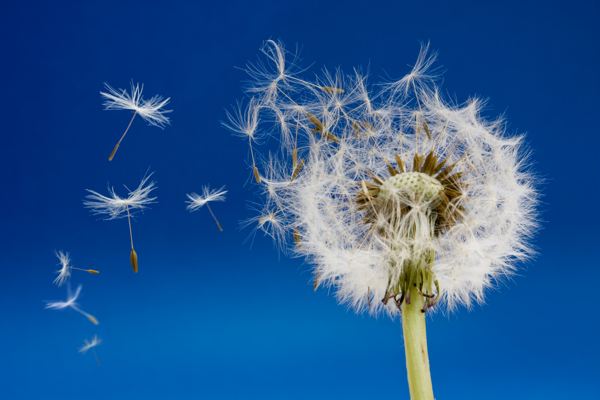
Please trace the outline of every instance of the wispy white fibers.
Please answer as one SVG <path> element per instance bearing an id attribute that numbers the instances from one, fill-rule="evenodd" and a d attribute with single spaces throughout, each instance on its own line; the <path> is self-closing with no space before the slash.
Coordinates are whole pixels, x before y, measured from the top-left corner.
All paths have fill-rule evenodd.
<path id="1" fill-rule="evenodd" d="M 105 84 L 108 93 L 100 92 L 104 100 L 103 105 L 105 110 L 132 110 L 150 124 L 162 128 L 169 123 L 169 118 L 164 115 L 173 111 L 171 110 L 163 110 L 163 107 L 169 103 L 170 98 L 165 99 L 161 96 L 157 95 L 145 101 L 142 97 L 143 86 L 138 84 L 134 85 L 132 81 L 131 86 L 131 96 L 126 90 L 122 89 L 116 90 L 106 83 Z"/>
<path id="2" fill-rule="evenodd" d="M 95 335 L 91 340 L 91 341 L 84 340 L 84 344 L 79 350 L 80 353 L 85 354 L 88 350 L 92 350 L 96 359 L 97 364 L 100 365 L 100 363 L 94 348 L 100 344 L 101 344 L 102 340 Z"/>
<path id="3" fill-rule="evenodd" d="M 295 255 L 305 257 L 314 267 L 316 283 L 335 288 L 338 299 L 360 311 L 398 313 L 399 282 L 408 265 L 431 258 L 432 290 L 424 293 L 427 307 L 442 303 L 449 311 L 461 304 L 467 306 L 484 300 L 484 291 L 499 280 L 514 273 L 517 264 L 533 254 L 528 241 L 536 228 L 537 193 L 522 136 L 506 134 L 503 119 L 486 120 L 480 115 L 485 103 L 475 97 L 463 104 L 454 104 L 442 98 L 430 68 L 434 59 L 424 46 L 412 71 L 397 81 L 375 86 L 369 85 L 366 76 L 357 70 L 350 74 L 324 72 L 312 82 L 305 81 L 287 68 L 296 61 L 288 61 L 282 45 L 269 40 L 262 49 L 273 67 L 260 63 L 248 71 L 257 84 L 248 88 L 257 122 L 252 127 L 279 136 L 281 145 L 277 155 L 260 157 L 264 162 L 256 167 L 255 174 L 264 204 L 254 222 Z M 236 126 L 248 126 L 247 113 L 239 112 L 238 121 L 227 124 L 238 133 Z"/>
<path id="4" fill-rule="evenodd" d="M 92 190 L 86 189 L 91 195 L 86 196 L 87 201 L 84 201 L 84 206 L 91 209 L 94 214 L 108 216 L 105 220 L 110 220 L 119 218 L 123 218 L 135 212 L 135 210 L 142 210 L 146 209 L 148 204 L 155 203 L 156 197 L 149 197 L 150 193 L 155 189 L 155 182 L 152 181 L 146 185 L 147 182 L 153 173 L 143 177 L 141 182 L 137 188 L 133 191 L 124 186 L 129 192 L 128 197 L 121 197 L 116 194 L 113 187 L 108 188 L 109 197 L 102 195 Z"/>
<path id="5" fill-rule="evenodd" d="M 75 293 L 71 293 L 70 286 L 67 287 L 67 291 L 68 297 L 66 301 L 48 302 L 45 309 L 60 309 L 71 308 L 87 317 L 90 321 L 96 325 L 98 325 L 98 322 L 96 318 L 80 309 L 76 301 L 81 291 L 82 286 L 79 285 Z"/>
<path id="6" fill-rule="evenodd" d="M 228 192 L 224 190 L 224 186 L 219 189 L 210 190 L 208 186 L 202 186 L 202 196 L 195 193 L 187 194 L 187 197 L 191 200 L 186 203 L 188 203 L 187 210 L 192 212 L 197 210 L 206 204 L 208 207 L 207 203 L 217 201 L 225 201 L 225 194 Z"/>
<path id="7" fill-rule="evenodd" d="M 204 194 L 200 195 L 194 193 L 186 195 L 190 200 L 187 209 L 191 212 L 195 211 L 206 205 L 209 211 L 213 217 L 217 225 L 222 232 L 223 230 L 221 226 L 216 217 L 212 211 L 210 207 L 209 202 L 220 201 L 225 201 L 225 194 L 228 192 L 224 190 L 224 186 L 217 190 L 210 190 L 208 185 L 202 188 Z"/>
<path id="8" fill-rule="evenodd" d="M 64 253 L 61 251 L 55 252 L 56 256 L 58 257 L 60 261 L 59 265 L 61 265 L 61 269 L 55 272 L 59 273 L 58 277 L 53 281 L 58 286 L 62 286 L 69 278 L 71 274 L 71 270 L 69 254 L 68 252 Z"/>

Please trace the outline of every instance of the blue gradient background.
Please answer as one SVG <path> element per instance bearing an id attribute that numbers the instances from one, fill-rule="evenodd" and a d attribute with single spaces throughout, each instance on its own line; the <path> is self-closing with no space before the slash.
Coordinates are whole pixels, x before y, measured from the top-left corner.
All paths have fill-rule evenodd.
<path id="1" fill-rule="evenodd" d="M 437 65 L 446 70 L 443 88 L 460 103 L 475 94 L 491 99 L 484 114 L 491 118 L 506 112 L 510 133 L 526 133 L 536 170 L 543 179 L 542 228 L 534 242 L 540 256 L 520 269 L 520 274 L 487 294 L 487 305 L 428 318 L 428 339 L 434 390 L 437 399 L 599 399 L 597 283 L 600 279 L 596 250 L 598 243 L 598 173 L 599 47 L 598 2 L 504 1 L 500 2 L 406 1 L 333 2 L 293 1 L 179 2 L 4 2 L 0 16 L 2 142 L 0 148 L 1 207 L 0 354 L 0 399 L 409 399 L 400 321 L 353 314 L 323 289 L 313 292 L 309 267 L 302 260 L 279 257 L 270 240 L 258 235 L 253 245 L 242 243 L 251 231 L 238 229 L 239 221 L 254 215 L 247 207 L 254 198 L 247 161 L 248 145 L 221 127 L 225 108 L 244 96 L 240 85 L 247 76 L 238 68 L 255 59 L 263 39 L 280 39 L 292 50 L 298 43 L 308 79 L 322 68 L 370 68 L 372 83 L 406 74 L 418 53 L 420 39 L 441 52 Z M 140 272 L 131 272 L 127 220 L 100 221 L 81 206 L 86 188 L 105 192 L 107 184 L 134 187 L 148 168 L 156 174 L 158 202 L 132 225 Z M 131 80 L 145 84 L 144 94 L 171 97 L 172 124 L 163 131 L 136 119 L 112 163 L 106 159 L 132 116 L 127 112 L 103 112 L 99 93 L 104 82 L 127 89 Z M 99 318 L 97 327 L 73 311 L 44 310 L 45 300 L 64 300 L 67 291 L 52 284 L 56 264 L 53 249 L 70 251 L 75 267 L 101 270 L 99 276 L 73 271 L 72 285 L 83 284 L 80 307 Z M 190 215 L 185 209 L 185 195 L 207 185 L 229 189 L 227 202 L 212 206 L 225 230 L 219 233 L 206 208 Z M 98 368 L 91 353 L 81 355 L 76 350 L 96 333 L 104 340 L 97 350 L 102 365 Z"/>

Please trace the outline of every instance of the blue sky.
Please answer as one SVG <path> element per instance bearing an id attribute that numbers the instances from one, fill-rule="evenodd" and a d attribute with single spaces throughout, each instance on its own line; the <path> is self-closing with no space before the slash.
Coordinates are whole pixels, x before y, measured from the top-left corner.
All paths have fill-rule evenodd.
<path id="1" fill-rule="evenodd" d="M 518 275 L 488 293 L 485 305 L 447 315 L 437 314 L 428 319 L 428 340 L 434 392 L 439 399 L 597 399 L 598 320 L 595 287 L 600 275 L 595 253 L 598 237 L 594 201 L 598 196 L 598 136 L 594 118 L 600 108 L 598 5 L 593 2 L 517 2 L 391 1 L 351 2 L 305 1 L 155 2 L 54 2 L 4 3 L 0 17 L 2 145 L 0 149 L 0 252 L 2 256 L 0 354 L 0 397 L 10 399 L 266 399 L 409 398 L 400 321 L 357 315 L 336 303 L 332 293 L 313 291 L 309 264 L 277 254 L 270 239 L 257 236 L 252 245 L 244 242 L 251 230 L 239 230 L 239 222 L 254 215 L 247 207 L 255 199 L 246 143 L 220 126 L 227 108 L 241 98 L 245 63 L 255 60 L 264 39 L 281 39 L 290 49 L 299 46 L 308 79 L 322 68 L 350 70 L 354 67 L 369 68 L 372 82 L 407 74 L 419 51 L 419 41 L 430 41 L 444 74 L 443 89 L 460 103 L 475 95 L 489 99 L 486 117 L 506 116 L 510 133 L 525 133 L 542 184 L 541 229 L 533 242 L 540 255 L 520 268 Z M 132 227 L 141 272 L 134 274 L 129 263 L 129 234 L 126 220 L 101 221 L 82 206 L 86 188 L 104 192 L 109 182 L 118 191 L 136 185 L 147 170 L 155 171 L 157 204 L 138 216 Z M 171 98 L 171 125 L 162 130 L 136 119 L 112 163 L 106 159 L 132 116 L 128 112 L 102 111 L 100 94 L 104 82 L 126 89 L 131 81 L 144 83 L 145 97 L 159 94 Z M 74 271 L 72 285 L 83 284 L 80 306 L 101 321 L 97 327 L 76 312 L 44 310 L 45 301 L 64 299 L 67 291 L 52 284 L 56 267 L 55 249 L 69 251 L 75 267 L 101 270 L 99 276 Z M 203 185 L 227 186 L 227 201 L 212 206 L 225 231 L 219 232 L 206 208 L 190 215 L 185 209 L 185 193 L 198 192 Z M 104 340 L 97 350 L 102 365 L 98 368 L 91 354 L 81 355 L 76 350 L 96 333 Z"/>

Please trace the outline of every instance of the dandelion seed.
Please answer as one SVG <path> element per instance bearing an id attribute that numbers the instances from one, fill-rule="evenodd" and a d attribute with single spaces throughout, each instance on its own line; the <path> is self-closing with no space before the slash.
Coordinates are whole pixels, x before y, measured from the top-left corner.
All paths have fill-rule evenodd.
<path id="1" fill-rule="evenodd" d="M 55 255 L 59 258 L 60 262 L 61 268 L 60 270 L 56 271 L 60 275 L 53 281 L 57 286 L 61 286 L 69 279 L 71 272 L 69 253 L 63 253 L 62 251 L 56 252 L 55 250 Z"/>
<path id="2" fill-rule="evenodd" d="M 157 95 L 148 100 L 142 98 L 143 85 L 136 84 L 135 87 L 132 81 L 131 86 L 131 96 L 123 89 L 116 90 L 106 83 L 105 86 L 109 93 L 100 92 L 104 99 L 103 105 L 105 110 L 133 110 L 134 114 L 125 132 L 117 144 L 109 157 L 109 161 L 112 160 L 119 146 L 129 129 L 136 115 L 139 115 L 151 125 L 159 127 L 163 129 L 165 125 L 170 123 L 168 118 L 164 114 L 172 112 L 172 110 L 163 110 L 162 108 L 169 103 L 170 98 L 163 100 L 163 97 Z"/>
<path id="3" fill-rule="evenodd" d="M 206 205 L 210 213 L 213 217 L 220 231 L 224 231 L 211 209 L 208 203 L 212 201 L 225 201 L 225 194 L 228 192 L 223 190 L 225 188 L 224 186 L 217 190 L 210 191 L 208 186 L 205 186 L 202 188 L 203 192 L 202 196 L 195 193 L 187 194 L 188 198 L 190 199 L 189 204 L 186 209 L 191 212 L 195 211 L 205 205 Z"/>
<path id="4" fill-rule="evenodd" d="M 443 101 L 435 84 L 437 74 L 430 68 L 437 54 L 428 55 L 428 45 L 423 45 L 416 63 L 410 73 L 398 81 L 387 84 L 376 94 L 367 89 L 366 78 L 357 72 L 347 77 L 338 72 L 333 78 L 328 72 L 314 84 L 294 77 L 292 87 L 281 83 L 290 80 L 283 71 L 270 82 L 277 90 L 250 90 L 253 103 L 261 105 L 259 112 L 271 115 L 297 109 L 297 139 L 292 143 L 285 139 L 280 153 L 268 159 L 260 190 L 265 203 L 258 216 L 249 220 L 276 240 L 281 247 L 314 263 L 315 286 L 334 287 L 338 299 L 360 311 L 402 316 L 408 368 L 415 368 L 409 377 L 412 398 L 413 389 L 432 399 L 425 333 L 425 311 L 442 307 L 451 312 L 459 305 L 471 306 L 473 302 L 483 303 L 485 290 L 497 281 L 514 273 L 516 262 L 528 259 L 534 254 L 528 242 L 537 227 L 536 213 L 537 197 L 535 177 L 529 170 L 522 137 L 508 137 L 501 120 L 485 121 L 480 115 L 482 101 L 474 98 L 462 107 Z M 326 90 L 320 82 L 342 82 L 348 97 L 339 102 L 339 92 Z M 269 87 L 264 74 L 256 86 Z M 279 54 L 278 44 L 270 43 L 273 54 Z M 420 377 L 426 386 L 415 388 Z M 300 159 L 305 160 L 301 167 L 295 162 Z"/>
<path id="5" fill-rule="evenodd" d="M 138 269 L 137 254 L 134 249 L 132 236 L 131 221 L 131 216 L 135 209 L 142 210 L 146 209 L 148 204 L 155 203 L 156 197 L 150 199 L 149 195 L 156 187 L 153 181 L 146 185 L 147 181 L 151 177 L 153 173 L 144 176 L 138 188 L 132 191 L 126 187 L 130 195 L 126 198 L 122 198 L 117 195 L 112 187 L 108 187 L 109 197 L 100 194 L 94 191 L 85 189 L 92 194 L 87 196 L 88 201 L 84 201 L 84 206 L 91 209 L 91 213 L 110 216 L 106 220 L 128 217 L 131 245 L 130 261 L 133 269 L 137 274 Z"/>
<path id="6" fill-rule="evenodd" d="M 260 184 L 261 182 L 254 157 L 253 148 L 253 141 L 256 142 L 260 137 L 257 131 L 259 120 L 258 116 L 261 105 L 260 103 L 253 100 L 250 100 L 249 104 L 242 110 L 242 103 L 238 103 L 237 106 L 232 113 L 226 112 L 229 122 L 229 123 L 222 122 L 223 125 L 229 129 L 235 132 L 240 136 L 249 138 L 248 139 L 255 179 Z"/>
<path id="7" fill-rule="evenodd" d="M 324 128 L 323 123 L 315 116 L 309 113 L 307 113 L 307 117 L 311 124 L 312 124 L 316 127 L 315 128 L 311 133 L 313 133 L 322 132 Z"/>
<path id="8" fill-rule="evenodd" d="M 293 238 L 296 245 L 296 246 L 301 247 L 302 243 L 301 244 L 302 240 L 299 230 L 296 228 L 294 228 L 293 234 Z"/>
<path id="9" fill-rule="evenodd" d="M 82 314 L 87 317 L 90 321 L 96 325 L 98 325 L 98 322 L 96 318 L 90 314 L 87 313 L 80 309 L 76 301 L 79 296 L 82 287 L 80 284 L 74 294 L 72 294 L 69 285 L 67 289 L 68 296 L 67 301 L 63 302 L 48 302 L 45 308 L 48 309 L 64 309 L 69 307 Z"/>
<path id="10" fill-rule="evenodd" d="M 93 352 L 98 366 L 100 363 L 94 348 L 100 344 L 101 344 L 102 340 L 95 335 L 91 340 L 91 341 L 84 340 L 84 344 L 79 350 L 80 353 L 85 354 L 90 348 Z"/>
<path id="11" fill-rule="evenodd" d="M 390 83 L 388 87 L 394 94 L 399 93 L 404 96 L 408 95 L 411 88 L 415 90 L 415 95 L 417 95 L 417 90 L 429 94 L 430 86 L 438 79 L 439 75 L 434 69 L 431 69 L 432 64 L 436 61 L 438 55 L 437 52 L 429 53 L 429 43 L 426 44 L 422 43 L 418 58 L 411 72 L 398 81 Z"/>
<path id="12" fill-rule="evenodd" d="M 344 93 L 345 91 L 343 89 L 330 87 L 326 86 L 321 87 L 321 89 L 328 93 Z"/>
<path id="13" fill-rule="evenodd" d="M 283 219 L 278 216 L 278 212 L 273 210 L 271 205 L 267 205 L 261 209 L 260 214 L 246 220 L 241 223 L 241 227 L 243 228 L 251 226 L 253 227 L 252 231 L 245 242 L 255 237 L 256 233 L 260 230 L 267 236 L 272 237 L 275 246 L 280 245 L 284 242 L 285 234 L 285 227 L 283 224 Z"/>
<path id="14" fill-rule="evenodd" d="M 59 265 L 61 265 L 61 269 L 56 271 L 59 275 L 54 281 L 55 284 L 60 287 L 69 279 L 71 274 L 71 270 L 74 269 L 83 271 L 94 274 L 98 274 L 100 272 L 95 270 L 90 269 L 86 269 L 76 268 L 70 265 L 70 260 L 68 252 L 64 253 L 61 251 L 55 252 L 55 255 L 59 258 L 60 262 Z"/>
<path id="15" fill-rule="evenodd" d="M 289 181 L 293 181 L 298 175 L 302 169 L 304 165 L 305 160 L 303 159 L 301 159 L 294 169 L 294 172 L 292 173 L 291 180 Z"/>

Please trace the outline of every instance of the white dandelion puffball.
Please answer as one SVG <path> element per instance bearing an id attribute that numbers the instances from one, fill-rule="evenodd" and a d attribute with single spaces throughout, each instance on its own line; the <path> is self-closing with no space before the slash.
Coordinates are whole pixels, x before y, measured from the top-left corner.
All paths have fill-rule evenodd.
<path id="1" fill-rule="evenodd" d="M 427 55 L 427 46 L 423 47 L 413 70 L 401 80 L 374 87 L 367 84 L 367 77 L 357 70 L 350 75 L 325 71 L 310 83 L 293 74 L 295 59 L 288 62 L 282 44 L 267 40 L 262 49 L 270 62 L 248 67 L 253 80 L 248 88 L 251 98 L 249 110 L 228 115 L 239 119 L 226 123 L 252 138 L 259 136 L 252 129 L 277 137 L 281 145 L 275 154 L 262 157 L 256 146 L 252 153 L 261 177 L 256 179 L 264 201 L 263 213 L 256 217 L 260 227 L 294 255 L 305 257 L 314 266 L 315 284 L 334 288 L 338 299 L 359 311 L 398 313 L 402 301 L 410 302 L 411 287 L 426 299 L 424 311 L 438 303 L 450 311 L 460 304 L 467 306 L 483 301 L 485 289 L 515 272 L 515 264 L 534 254 L 527 242 L 537 227 L 535 208 L 537 200 L 534 176 L 530 171 L 522 136 L 507 135 L 502 119 L 487 121 L 479 115 L 484 103 L 475 97 L 460 106 L 443 100 L 435 83 L 435 75 L 428 70 L 437 55 Z"/>

